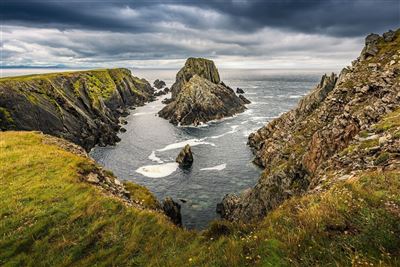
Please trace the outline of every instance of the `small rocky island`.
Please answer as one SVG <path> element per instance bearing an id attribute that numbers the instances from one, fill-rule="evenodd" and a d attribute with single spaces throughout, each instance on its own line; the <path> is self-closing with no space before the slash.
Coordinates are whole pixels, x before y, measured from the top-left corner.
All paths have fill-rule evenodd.
<path id="1" fill-rule="evenodd" d="M 238 97 L 232 89 L 224 84 L 221 80 L 217 69 L 213 61 L 201 58 L 188 58 L 184 67 L 177 73 L 175 82 L 171 88 L 172 98 L 165 107 L 158 113 L 160 117 L 167 119 L 172 123 L 178 125 L 198 125 L 213 120 L 231 116 L 246 110 L 245 104 L 250 102 L 244 97 Z"/>

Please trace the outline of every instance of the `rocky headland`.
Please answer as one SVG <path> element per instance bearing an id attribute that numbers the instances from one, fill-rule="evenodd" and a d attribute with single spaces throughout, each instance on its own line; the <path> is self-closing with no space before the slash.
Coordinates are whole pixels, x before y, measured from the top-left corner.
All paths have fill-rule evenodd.
<path id="1" fill-rule="evenodd" d="M 119 139 L 117 135 L 119 128 L 119 117 L 129 115 L 129 109 L 154 99 L 154 90 L 146 80 L 134 77 L 128 69 L 103 69 L 97 70 L 12 77 L 0 79 L 0 130 L 35 130 L 56 136 L 64 138 L 82 146 L 87 150 L 98 144 L 102 146 L 115 144 Z"/>
<path id="2" fill-rule="evenodd" d="M 242 112 L 246 109 L 245 104 L 250 103 L 243 96 L 239 98 L 232 89 L 224 84 L 221 80 L 217 69 L 213 61 L 200 58 L 188 58 L 184 67 L 177 73 L 175 82 L 171 88 L 171 99 L 167 101 L 167 105 L 158 113 L 160 117 L 167 119 L 173 124 L 186 125 L 198 125 L 205 122 L 230 116 Z"/>
<path id="3" fill-rule="evenodd" d="M 255 154 L 254 162 L 263 167 L 264 171 L 257 184 L 251 189 L 245 191 L 240 195 L 231 194 L 226 196 L 218 208 L 223 217 L 229 220 L 249 222 L 259 220 L 280 205 L 287 199 L 300 195 L 327 190 L 339 181 L 347 181 L 366 174 L 384 175 L 394 170 L 398 173 L 400 165 L 400 52 L 400 30 L 387 32 L 382 36 L 371 34 L 366 39 L 364 48 L 359 58 L 352 62 L 351 66 L 344 68 L 338 77 L 334 74 L 323 76 L 320 83 L 306 96 L 300 101 L 297 107 L 279 117 L 249 136 L 248 142 Z M 400 211 L 400 206 L 395 207 Z"/>

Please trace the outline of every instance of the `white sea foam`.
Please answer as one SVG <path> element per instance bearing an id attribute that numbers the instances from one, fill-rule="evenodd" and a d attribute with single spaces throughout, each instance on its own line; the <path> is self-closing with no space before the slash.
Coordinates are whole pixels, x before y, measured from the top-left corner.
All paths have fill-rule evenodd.
<path id="1" fill-rule="evenodd" d="M 140 112 L 132 114 L 132 116 L 140 116 L 144 115 L 155 114 L 155 112 Z"/>
<path id="2" fill-rule="evenodd" d="M 225 133 L 219 135 L 213 136 L 208 137 L 208 138 L 215 139 L 220 138 L 228 134 L 231 134 L 236 132 L 238 127 L 240 126 L 238 125 L 232 125 L 231 128 L 231 130 Z"/>
<path id="3" fill-rule="evenodd" d="M 247 92 L 244 94 L 249 95 L 255 95 L 258 93 L 252 92 Z M 254 87 L 252 88 L 256 88 L 258 87 Z"/>
<path id="4" fill-rule="evenodd" d="M 199 170 L 218 170 L 218 171 L 222 170 L 226 168 L 226 164 L 224 163 L 225 164 L 216 165 L 218 166 L 203 168 Z"/>
<path id="5" fill-rule="evenodd" d="M 300 98 L 303 96 L 301 95 L 293 95 L 289 96 L 289 98 Z"/>
<path id="6" fill-rule="evenodd" d="M 164 163 L 160 158 L 156 156 L 155 151 L 152 151 L 152 152 L 148 158 L 153 161 L 157 162 L 158 163 Z"/>
<path id="7" fill-rule="evenodd" d="M 179 165 L 178 163 L 173 162 L 171 163 L 166 163 L 158 165 L 149 165 L 141 167 L 136 170 L 136 172 L 141 174 L 147 177 L 154 178 L 159 178 L 168 176 L 175 172 Z"/>
<path id="8" fill-rule="evenodd" d="M 262 98 L 269 99 L 271 99 L 275 97 L 273 96 L 262 96 Z"/>
<path id="9" fill-rule="evenodd" d="M 247 119 L 246 121 L 242 121 L 241 124 L 244 124 L 249 122 Z"/>
<path id="10" fill-rule="evenodd" d="M 193 147 L 193 146 L 202 145 L 208 145 L 215 146 L 215 144 L 213 143 L 208 142 L 204 141 L 206 139 L 204 138 L 200 139 L 191 139 L 175 143 L 171 144 L 168 145 L 161 149 L 156 150 L 160 152 L 181 148 L 182 148 L 188 144 Z"/>

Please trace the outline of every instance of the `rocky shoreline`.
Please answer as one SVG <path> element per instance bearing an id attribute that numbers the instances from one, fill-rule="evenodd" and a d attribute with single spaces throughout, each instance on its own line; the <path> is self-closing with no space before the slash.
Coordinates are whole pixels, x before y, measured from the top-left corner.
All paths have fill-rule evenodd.
<path id="1" fill-rule="evenodd" d="M 119 141 L 117 134 L 120 128 L 120 118 L 128 115 L 130 110 L 154 99 L 154 90 L 146 80 L 134 77 L 128 69 L 104 69 L 98 70 L 34 75 L 5 78 L 0 79 L 0 130 L 34 130 L 64 138 L 83 147 L 88 151 L 97 144 L 101 146 L 112 145 Z"/>
<path id="2" fill-rule="evenodd" d="M 400 162 L 398 156 L 400 144 L 398 138 L 398 110 L 400 103 L 400 30 L 387 32 L 382 36 L 371 34 L 366 39 L 364 48 L 359 58 L 353 62 L 351 66 L 343 69 L 338 77 L 334 74 L 323 76 L 320 83 L 306 96 L 299 103 L 297 108 L 284 114 L 249 136 L 248 143 L 255 153 L 254 162 L 264 168 L 263 173 L 255 187 L 245 191 L 240 195 L 228 194 L 217 208 L 222 217 L 228 220 L 249 222 L 261 219 L 269 212 L 277 207 L 286 199 L 325 188 L 336 181 L 348 179 L 357 174 L 372 171 L 381 171 L 399 168 Z M 382 124 L 387 120 L 387 116 L 394 118 L 397 123 L 387 125 L 382 129 Z"/>

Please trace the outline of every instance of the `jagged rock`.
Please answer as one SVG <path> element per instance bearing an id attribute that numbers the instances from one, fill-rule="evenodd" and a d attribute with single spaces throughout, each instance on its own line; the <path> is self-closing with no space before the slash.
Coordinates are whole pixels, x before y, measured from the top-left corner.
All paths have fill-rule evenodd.
<path id="1" fill-rule="evenodd" d="M 77 72 L 42 74 L 24 77 L 3 78 L 0 82 L 0 117 L 6 117 L 0 120 L 0 130 L 35 130 L 61 137 L 73 142 L 89 150 L 97 144 L 104 146 L 114 144 L 120 140 L 117 135 L 119 128 L 119 117 L 129 114 L 128 107 L 139 105 L 151 100 L 154 90 L 147 81 L 134 77 L 128 69 L 108 69 L 104 70 L 82 71 Z"/>
<path id="2" fill-rule="evenodd" d="M 239 97 L 242 101 L 244 104 L 249 104 L 252 102 L 246 98 L 242 95 L 239 95 Z"/>
<path id="3" fill-rule="evenodd" d="M 162 90 L 160 90 L 154 93 L 154 96 L 160 96 L 165 95 L 169 93 L 169 88 L 167 87 Z"/>
<path id="4" fill-rule="evenodd" d="M 236 93 L 240 94 L 244 94 L 245 93 L 243 89 L 239 88 L 237 88 L 236 91 Z"/>
<path id="5" fill-rule="evenodd" d="M 178 72 L 176 81 L 172 87 L 172 101 L 159 112 L 159 116 L 169 120 L 172 124 L 191 125 L 198 125 L 205 122 L 229 116 L 242 112 L 247 108 L 243 105 L 248 102 L 238 97 L 233 90 L 225 85 L 220 81 L 218 72 L 213 62 L 209 60 L 189 58 L 182 69 Z"/>
<path id="6" fill-rule="evenodd" d="M 183 225 L 182 224 L 181 207 L 178 203 L 176 203 L 171 197 L 167 197 L 162 203 L 162 208 L 165 214 L 170 218 L 173 223 L 179 226 Z"/>
<path id="7" fill-rule="evenodd" d="M 163 105 L 164 104 L 168 104 L 172 102 L 173 102 L 172 98 L 166 98 L 162 100 Z"/>
<path id="8" fill-rule="evenodd" d="M 368 36 L 362 54 L 367 54 L 368 62 L 356 62 L 352 70 L 346 69 L 342 71 L 339 77 L 333 74 L 323 76 L 320 83 L 306 96 L 302 98 L 296 108 L 280 116 L 249 136 L 249 144 L 255 154 L 255 162 L 265 169 L 256 185 L 249 191 L 238 196 L 227 195 L 217 209 L 225 219 L 246 222 L 262 218 L 288 198 L 328 186 L 344 177 L 352 177 L 352 171 L 376 171 L 378 167 L 394 166 L 392 151 L 398 151 L 399 141 L 394 141 L 394 136 L 385 132 L 387 127 L 392 127 L 399 124 L 383 121 L 384 116 L 400 107 L 400 81 L 396 73 L 396 64 L 391 65 L 390 61 L 397 52 L 400 30 L 397 30 L 391 41 L 385 41 L 382 37 L 375 35 Z M 400 115 L 396 114 L 388 117 L 394 121 Z M 391 130 L 391 134 L 400 131 L 399 128 Z M 368 136 L 360 137 L 361 131 Z M 378 122 L 383 125 L 375 127 Z M 373 63 L 373 68 L 367 65 Z"/>
<path id="9" fill-rule="evenodd" d="M 212 83 L 217 84 L 220 82 L 220 79 L 218 71 L 213 61 L 207 59 L 199 58 L 188 58 L 185 63 L 185 66 L 177 73 L 175 82 L 171 88 L 172 98 L 175 98 L 181 90 L 185 83 L 189 82 L 190 79 L 195 75 L 197 75 L 212 82 Z"/>
<path id="10" fill-rule="evenodd" d="M 166 83 L 164 81 L 157 79 L 156 79 L 153 84 L 154 87 L 158 89 L 160 89 L 166 86 Z"/>
<path id="11" fill-rule="evenodd" d="M 365 46 L 361 54 L 362 59 L 365 59 L 369 57 L 370 56 L 374 56 L 378 53 L 378 49 L 377 45 L 379 40 L 381 37 L 377 34 L 371 34 L 367 36 L 365 40 Z"/>
<path id="12" fill-rule="evenodd" d="M 183 168 L 188 168 L 192 166 L 193 162 L 193 156 L 190 145 L 187 144 L 180 152 L 176 159 L 176 162 L 180 164 L 178 165 Z"/>
<path id="13" fill-rule="evenodd" d="M 121 127 L 119 131 L 122 133 L 125 133 L 127 130 L 125 128 Z"/>
<path id="14" fill-rule="evenodd" d="M 383 33 L 383 37 L 386 42 L 390 42 L 393 41 L 396 34 L 394 31 L 390 30 L 387 32 Z"/>

